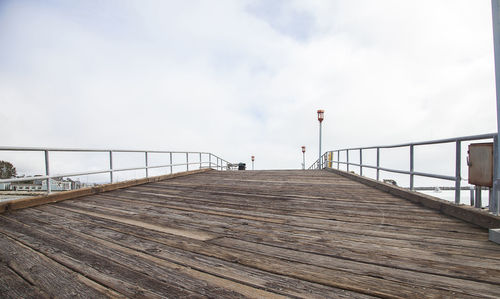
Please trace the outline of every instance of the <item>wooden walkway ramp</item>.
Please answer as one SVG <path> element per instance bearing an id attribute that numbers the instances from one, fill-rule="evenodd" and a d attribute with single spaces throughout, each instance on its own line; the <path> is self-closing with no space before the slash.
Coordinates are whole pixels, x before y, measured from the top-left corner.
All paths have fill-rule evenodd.
<path id="1" fill-rule="evenodd" d="M 210 298 L 404 298 L 447 297 L 456 298 L 500 298 L 500 246 L 488 241 L 487 230 L 442 214 L 327 171 L 252 171 L 226 172 L 211 171 L 0 214 L 0 298 L 83 297 Z"/>

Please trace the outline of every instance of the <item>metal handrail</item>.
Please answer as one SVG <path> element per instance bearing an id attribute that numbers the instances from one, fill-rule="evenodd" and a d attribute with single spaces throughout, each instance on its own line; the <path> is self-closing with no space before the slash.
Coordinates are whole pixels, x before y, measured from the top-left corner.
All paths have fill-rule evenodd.
<path id="1" fill-rule="evenodd" d="M 51 193 L 50 179 L 64 177 L 69 177 L 96 174 L 109 173 L 111 184 L 114 180 L 113 175 L 116 172 L 139 170 L 145 170 L 145 178 L 149 177 L 148 170 L 158 168 L 169 168 L 172 175 L 174 166 L 186 166 L 186 171 L 189 171 L 189 165 L 198 165 L 200 169 L 205 166 L 205 167 L 223 170 L 229 170 L 228 164 L 232 164 L 218 156 L 208 152 L 178 151 L 141 150 L 109 149 L 95 149 L 73 148 L 54 148 L 32 147 L 16 147 L 0 146 L 0 151 L 43 152 L 45 157 L 45 175 L 19 178 L 0 179 L 0 183 L 8 183 L 38 180 L 46 180 L 47 184 L 47 192 Z M 50 161 L 49 152 L 78 152 L 82 153 L 95 152 L 109 153 L 109 168 L 101 170 L 70 173 L 50 174 Z M 117 169 L 113 168 L 113 153 L 144 153 L 144 166 L 127 168 L 121 168 Z M 168 154 L 170 159 L 170 163 L 161 165 L 149 165 L 148 159 L 150 154 Z M 173 154 L 180 154 L 185 155 L 186 163 L 173 163 Z M 199 155 L 199 160 L 195 162 L 189 162 L 189 154 Z M 209 158 L 205 160 L 202 158 Z"/>
<path id="2" fill-rule="evenodd" d="M 308 169 L 320 169 L 327 168 L 329 164 L 332 169 L 334 163 L 337 163 L 337 169 L 340 169 L 340 164 L 347 165 L 347 171 L 349 171 L 349 166 L 356 166 L 360 168 L 360 175 L 363 175 L 363 168 L 367 168 L 376 169 L 376 179 L 380 181 L 380 171 L 383 171 L 395 173 L 406 174 L 410 176 L 410 190 L 414 190 L 414 177 L 418 176 L 434 178 L 446 180 L 455 181 L 455 203 L 460 205 L 461 175 L 461 143 L 465 141 L 472 141 L 477 140 L 492 139 L 494 144 L 494 165 L 496 165 L 497 158 L 497 145 L 498 147 L 497 133 L 492 133 L 488 134 L 483 134 L 434 140 L 399 144 L 393 145 L 385 145 L 362 147 L 345 148 L 326 152 L 311 165 Z M 415 146 L 442 144 L 446 143 L 456 143 L 455 156 L 455 176 L 450 176 L 432 173 L 419 172 L 414 170 L 414 150 Z M 386 168 L 380 166 L 380 149 L 402 148 L 409 147 L 410 151 L 410 166 L 409 170 L 395 169 Z M 363 150 L 373 150 L 375 148 L 377 152 L 376 165 L 363 164 Z M 353 151 L 359 152 L 359 163 L 355 163 L 349 162 L 349 152 Z M 496 211 L 496 200 L 490 201 L 490 210 Z M 340 153 L 346 152 L 346 162 L 340 161 Z M 497 178 L 496 170 L 494 167 L 494 178 Z M 331 160 L 327 159 L 330 152 Z M 335 152 L 337 160 L 334 160 Z"/>

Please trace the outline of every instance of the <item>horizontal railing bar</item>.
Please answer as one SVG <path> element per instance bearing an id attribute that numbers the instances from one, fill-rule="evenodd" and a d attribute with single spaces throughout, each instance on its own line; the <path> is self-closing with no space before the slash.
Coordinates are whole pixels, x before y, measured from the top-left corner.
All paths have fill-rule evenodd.
<path id="1" fill-rule="evenodd" d="M 351 166 L 359 166 L 373 169 L 377 169 L 382 171 L 398 173 L 411 175 L 411 174 L 419 176 L 430 177 L 440 179 L 455 181 L 455 177 L 436 174 L 427 173 L 419 172 L 413 172 L 401 170 L 385 168 L 362 164 L 362 165 L 350 162 L 349 163 L 345 162 L 337 161 L 327 161 L 329 162 L 343 164 L 343 165 L 348 164 Z"/>
<path id="2" fill-rule="evenodd" d="M 227 163 L 231 163 L 223 159 L 216 155 L 212 154 L 213 157 L 217 158 L 222 161 Z M 215 162 L 214 164 L 216 164 Z"/>
<path id="3" fill-rule="evenodd" d="M 410 143 L 406 143 L 393 145 L 384 145 L 378 146 L 360 147 L 348 148 L 333 150 L 333 152 L 336 152 L 350 150 L 348 151 L 355 150 L 364 150 L 382 148 L 380 149 L 387 148 L 394 148 L 411 146 L 428 145 L 444 143 L 448 143 L 460 141 L 468 141 L 486 139 L 494 138 L 498 134 L 494 133 L 490 133 L 488 134 L 474 135 L 468 136 L 451 138 L 426 141 Z"/>
<path id="4" fill-rule="evenodd" d="M 414 175 L 421 176 L 429 177 L 446 180 L 454 181 L 457 179 L 453 176 L 449 176 L 436 174 L 432 174 L 419 172 L 413 172 Z"/>
<path id="5" fill-rule="evenodd" d="M 147 167 L 148 169 L 153 168 L 160 168 L 174 166 L 179 166 L 194 165 L 198 165 L 200 164 L 199 160 L 198 162 L 185 163 L 173 164 L 164 165 L 154 166 L 149 166 Z M 129 171 L 136 170 L 144 170 L 147 168 L 145 167 L 135 167 L 133 168 L 114 169 L 113 168 L 113 172 Z M 205 163 L 207 163 L 206 161 Z"/>
<path id="6" fill-rule="evenodd" d="M 137 170 L 145 170 L 147 167 L 134 167 L 132 168 L 110 169 L 95 171 L 86 172 L 70 173 L 56 174 L 48 176 L 46 175 L 42 176 L 30 177 L 19 178 L 7 179 L 0 179 L 0 183 L 8 183 L 28 181 L 39 180 L 43 180 L 56 178 L 63 177 L 68 177 L 88 175 L 106 173 L 115 172 L 119 172 Z M 156 168 L 163 168 L 173 166 L 186 166 L 186 163 L 180 163 L 176 164 L 170 164 L 154 166 L 148 166 L 147 169 Z M 199 165 L 200 163 L 199 161 L 197 162 L 187 163 L 190 165 Z M 202 162 L 203 165 L 210 162 Z M 216 163 L 211 163 L 214 165 Z"/>
<path id="7" fill-rule="evenodd" d="M 185 163 L 181 164 L 173 164 L 161 165 L 151 166 L 143 167 L 140 169 L 148 169 L 163 168 L 173 166 L 184 166 L 187 164 Z M 188 164 L 190 165 L 198 165 L 200 164 L 199 160 L 198 162 L 192 162 Z M 209 164 L 210 162 L 206 161 L 208 162 L 201 162 L 201 164 Z M 121 171 L 119 170 L 112 170 L 115 171 Z M 212 164 L 214 164 L 213 162 Z"/>
<path id="8" fill-rule="evenodd" d="M 434 187 L 414 187 L 414 190 L 417 191 L 433 191 L 437 189 L 441 190 L 442 191 L 454 191 L 456 188 L 452 186 L 436 186 Z M 469 186 L 464 186 L 460 187 L 460 190 L 467 191 L 476 189 L 475 188 L 475 186 L 471 185 Z M 481 187 L 481 190 L 488 190 L 488 187 Z"/>
<path id="9" fill-rule="evenodd" d="M 54 148 L 32 147 L 16 147 L 0 146 L 0 151 L 39 151 L 62 152 L 114 152 L 137 153 L 142 153 L 146 152 L 151 153 L 174 153 L 183 154 L 187 153 L 190 154 L 211 154 L 208 152 L 204 152 L 182 151 L 171 151 L 149 150 L 136 150 L 114 149 L 94 149 L 72 148 Z"/>
<path id="10" fill-rule="evenodd" d="M 19 182 L 26 181 L 43 180 L 56 178 L 63 177 L 68 177 L 85 175 L 96 174 L 105 173 L 109 173 L 110 171 L 109 169 L 107 170 L 92 171 L 88 172 L 74 173 L 61 174 L 46 176 L 48 175 L 41 176 L 29 177 L 10 179 L 4 179 L 0 180 L 0 183 L 6 183 Z"/>

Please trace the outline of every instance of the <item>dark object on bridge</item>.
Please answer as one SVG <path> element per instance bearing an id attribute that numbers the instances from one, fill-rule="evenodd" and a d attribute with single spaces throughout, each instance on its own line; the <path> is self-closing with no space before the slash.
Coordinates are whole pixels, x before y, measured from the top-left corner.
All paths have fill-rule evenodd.
<path id="1" fill-rule="evenodd" d="M 239 163 L 238 166 L 238 170 L 246 170 L 246 164 L 244 163 Z"/>
<path id="2" fill-rule="evenodd" d="M 392 184 L 392 185 L 397 186 L 397 182 L 395 180 L 389 179 L 383 179 L 384 184 L 385 183 Z"/>

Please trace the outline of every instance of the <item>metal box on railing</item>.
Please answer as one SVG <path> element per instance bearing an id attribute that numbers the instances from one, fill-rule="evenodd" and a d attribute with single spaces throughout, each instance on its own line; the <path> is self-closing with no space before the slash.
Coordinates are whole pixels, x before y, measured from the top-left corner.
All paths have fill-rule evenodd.
<path id="1" fill-rule="evenodd" d="M 469 167 L 469 171 L 468 180 L 469 184 L 480 186 L 493 187 L 493 143 L 477 143 L 475 144 L 471 144 L 469 145 L 467 162 Z"/>

